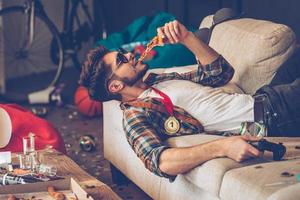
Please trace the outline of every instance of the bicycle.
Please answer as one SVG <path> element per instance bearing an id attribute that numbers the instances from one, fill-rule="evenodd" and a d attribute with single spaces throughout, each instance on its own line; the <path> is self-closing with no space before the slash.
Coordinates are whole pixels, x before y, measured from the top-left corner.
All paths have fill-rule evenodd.
<path id="1" fill-rule="evenodd" d="M 20 83 L 20 79 L 8 77 L 10 79 L 5 82 L 6 89 L 4 99 L 15 102 L 22 103 L 48 103 L 52 101 L 61 102 L 60 92 L 61 88 L 57 89 L 56 85 L 61 75 L 65 61 L 71 58 L 75 66 L 80 69 L 82 63 L 78 58 L 78 53 L 84 44 L 94 38 L 96 31 L 93 19 L 84 0 L 64 0 L 64 8 L 63 31 L 60 33 L 55 25 L 48 16 L 43 7 L 41 0 L 25 0 L 23 5 L 19 5 L 6 7 L 0 10 L 0 44 L 4 45 L 4 50 L 0 49 L 0 53 L 5 60 L 5 69 L 7 69 L 7 74 L 14 74 L 16 77 L 21 70 L 22 76 L 26 75 L 28 78 L 22 78 L 22 84 L 30 84 L 31 90 L 23 89 L 22 90 L 18 87 Z M 103 21 L 102 26 L 102 38 L 106 37 L 105 23 Z M 48 70 L 47 75 L 41 78 L 40 73 Z M 17 39 L 12 40 L 14 34 L 18 34 Z M 78 16 L 79 8 L 82 15 Z"/>

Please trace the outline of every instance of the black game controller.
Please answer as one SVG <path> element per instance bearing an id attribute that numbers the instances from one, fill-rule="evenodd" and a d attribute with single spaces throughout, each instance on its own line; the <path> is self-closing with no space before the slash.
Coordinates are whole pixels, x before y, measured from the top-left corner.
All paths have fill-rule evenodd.
<path id="1" fill-rule="evenodd" d="M 265 151 L 265 150 L 273 152 L 273 159 L 274 161 L 278 161 L 282 159 L 286 152 L 286 147 L 281 143 L 276 143 L 270 142 L 265 139 L 262 139 L 262 140 L 255 142 L 249 142 L 249 144 L 250 144 L 256 148 L 260 151 Z"/>

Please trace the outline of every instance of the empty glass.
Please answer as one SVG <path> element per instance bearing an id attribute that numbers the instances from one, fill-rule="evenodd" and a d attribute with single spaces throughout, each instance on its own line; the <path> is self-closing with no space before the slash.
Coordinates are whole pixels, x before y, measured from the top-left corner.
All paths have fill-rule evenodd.
<path id="1" fill-rule="evenodd" d="M 47 176 L 55 176 L 57 173 L 57 168 L 55 166 L 47 164 L 41 164 L 39 167 L 38 173 L 39 171 L 39 173 L 44 175 Z"/>
<path id="2" fill-rule="evenodd" d="M 30 133 L 27 137 L 23 137 L 23 153 L 26 154 L 30 154 L 30 153 L 35 151 L 35 135 L 32 133 Z"/>
<path id="3" fill-rule="evenodd" d="M 18 157 L 21 170 L 22 169 L 29 169 L 33 172 L 35 172 L 38 170 L 39 166 L 40 162 L 39 164 L 38 158 L 37 151 L 35 151 L 35 135 L 32 133 L 28 133 L 30 134 L 26 137 L 24 137 L 22 138 L 23 142 L 23 154 L 19 154 Z"/>

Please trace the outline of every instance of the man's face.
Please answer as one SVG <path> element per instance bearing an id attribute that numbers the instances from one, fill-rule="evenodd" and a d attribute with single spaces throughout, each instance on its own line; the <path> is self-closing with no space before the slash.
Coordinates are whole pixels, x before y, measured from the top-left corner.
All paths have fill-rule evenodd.
<path id="1" fill-rule="evenodd" d="M 112 71 L 112 75 L 116 75 L 117 76 L 125 83 L 130 86 L 134 85 L 137 81 L 141 80 L 145 74 L 147 72 L 148 68 L 147 64 L 146 64 L 139 62 L 138 63 L 131 52 L 127 52 L 122 49 L 118 50 L 120 51 L 115 51 L 107 53 L 103 58 L 103 61 L 110 66 L 111 66 Z"/>

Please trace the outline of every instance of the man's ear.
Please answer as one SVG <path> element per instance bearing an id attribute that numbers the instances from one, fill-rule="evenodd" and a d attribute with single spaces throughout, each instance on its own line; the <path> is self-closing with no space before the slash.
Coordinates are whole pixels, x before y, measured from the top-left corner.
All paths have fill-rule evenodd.
<path id="1" fill-rule="evenodd" d="M 112 80 L 109 85 L 108 88 L 111 93 L 117 93 L 123 89 L 124 87 L 124 83 L 122 81 L 118 80 Z"/>

